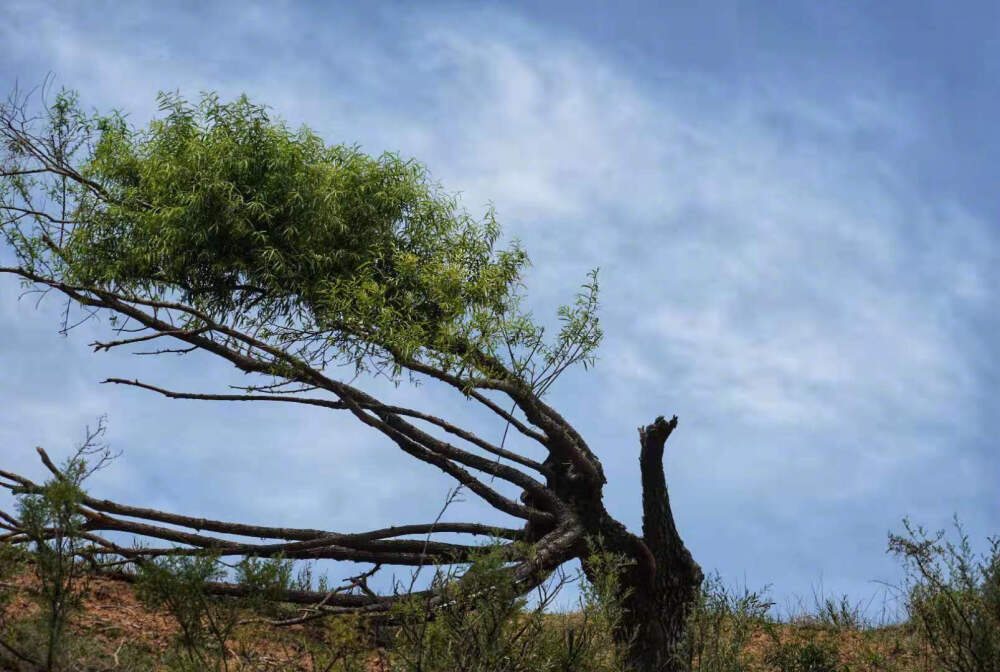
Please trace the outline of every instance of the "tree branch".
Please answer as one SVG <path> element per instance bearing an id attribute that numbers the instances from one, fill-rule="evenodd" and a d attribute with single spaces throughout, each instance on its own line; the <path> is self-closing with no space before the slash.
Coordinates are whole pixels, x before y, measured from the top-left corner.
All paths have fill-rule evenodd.
<path id="1" fill-rule="evenodd" d="M 95 352 L 103 350 L 108 352 L 111 348 L 143 342 L 166 336 L 175 336 L 193 334 L 200 334 L 206 332 L 208 328 L 202 328 L 193 330 L 173 330 L 144 335 L 137 337 L 107 342 L 94 341 L 89 345 L 93 347 Z"/>
<path id="2" fill-rule="evenodd" d="M 327 559 L 377 563 L 404 566 L 420 566 L 429 562 L 461 562 L 467 560 L 477 547 L 418 540 L 360 541 L 353 547 L 343 546 L 328 538 L 278 544 L 251 544 L 235 542 L 199 534 L 195 534 L 134 521 L 126 521 L 82 508 L 81 513 L 87 520 L 83 527 L 87 532 L 104 531 L 124 532 L 175 543 L 185 544 L 194 548 L 139 549 L 128 552 L 135 557 L 151 557 L 169 555 L 199 555 L 208 551 L 230 556 L 272 557 L 279 556 L 292 559 Z"/>
<path id="3" fill-rule="evenodd" d="M 136 307 L 132 303 L 154 308 L 180 310 L 202 321 L 209 331 L 229 336 L 263 352 L 289 367 L 280 376 L 320 387 L 336 394 L 356 418 L 386 435 L 411 456 L 440 468 L 496 508 L 516 517 L 543 522 L 552 522 L 552 514 L 519 504 L 501 495 L 454 463 L 453 459 L 532 491 L 541 499 L 557 500 L 541 483 L 518 471 L 478 457 L 434 439 L 429 446 L 419 444 L 425 438 L 433 438 L 394 415 L 391 427 L 386 418 L 373 416 L 365 411 L 360 404 L 366 402 L 379 403 L 376 399 L 346 384 L 329 378 L 288 353 L 231 328 L 219 324 L 200 311 L 174 302 L 147 300 L 132 297 L 124 298 L 106 290 L 76 287 L 41 276 L 22 268 L 0 267 L 0 272 L 9 272 L 58 290 L 85 305 L 109 308 L 159 332 L 177 331 L 174 326 Z M 224 358 L 248 373 L 273 373 L 283 367 L 275 363 L 252 358 L 205 336 L 185 331 L 172 336 Z"/>
<path id="4" fill-rule="evenodd" d="M 479 447 L 488 452 L 543 473 L 547 470 L 541 463 L 494 445 L 465 430 L 437 417 L 411 409 L 398 406 L 366 401 L 357 403 L 362 409 L 383 411 L 395 415 L 401 415 L 422 420 L 434 425 Z M 279 395 L 245 394 L 246 395 L 188 393 L 176 392 L 134 380 L 110 378 L 101 382 L 132 386 L 156 392 L 169 398 L 176 399 L 220 401 L 270 401 L 294 403 L 319 406 L 331 409 L 343 410 L 349 408 L 345 403 L 307 397 L 291 396 L 291 392 L 284 392 Z"/>

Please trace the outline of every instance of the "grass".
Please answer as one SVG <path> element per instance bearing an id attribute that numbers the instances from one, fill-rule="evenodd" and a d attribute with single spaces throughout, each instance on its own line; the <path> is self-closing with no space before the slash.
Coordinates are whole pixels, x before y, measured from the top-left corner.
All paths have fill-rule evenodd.
<path id="1" fill-rule="evenodd" d="M 375 636 L 370 624 L 355 616 L 327 617 L 278 628 L 273 623 L 300 614 L 293 605 L 279 605 L 271 597 L 310 578 L 307 574 L 293 579 L 291 564 L 280 559 L 245 560 L 236 566 L 236 577 L 250 590 L 244 599 L 205 596 L 202 585 L 226 572 L 216 556 L 168 557 L 144 565 L 129 584 L 94 576 L 79 560 L 82 523 L 75 507 L 84 470 L 81 465 L 76 479 L 52 480 L 41 492 L 20 497 L 19 547 L 0 541 L 0 670 L 63 672 L 131 671 L 140 672 L 284 672 L 624 672 L 623 651 L 612 636 L 621 617 L 616 581 L 621 559 L 597 552 L 590 560 L 593 584 L 582 579 L 578 610 L 562 615 L 547 611 L 567 579 L 559 574 L 530 601 L 505 580 L 503 555 L 489 547 L 457 577 L 453 570 L 439 569 L 433 581 L 448 598 L 435 607 L 411 595 L 412 585 L 399 587 L 403 599 L 392 617 L 394 625 Z M 702 584 L 689 617 L 679 664 L 690 672 L 1000 672 L 1000 539 L 991 539 L 988 553 L 977 557 L 956 518 L 954 535 L 930 534 L 904 519 L 904 534 L 890 534 L 889 548 L 906 570 L 905 584 L 899 588 L 905 609 L 898 624 L 888 617 L 884 605 L 878 620 L 869 615 L 872 604 L 813 595 L 813 603 L 777 620 L 766 590 L 730 589 L 714 574 Z"/>
<path id="2" fill-rule="evenodd" d="M 555 614 L 530 606 L 513 592 L 502 590 L 473 605 L 476 610 L 421 622 L 421 605 L 411 604 L 410 627 L 397 632 L 393 652 L 374 646 L 359 620 L 330 619 L 282 629 L 261 624 L 252 606 L 213 604 L 216 619 L 228 618 L 222 641 L 192 640 L 175 608 L 128 584 L 90 576 L 76 587 L 80 605 L 67 620 L 62 661 L 52 669 L 88 671 L 109 670 L 162 671 L 191 670 L 391 672 L 464 670 L 592 670 L 596 672 L 622 670 L 608 633 L 616 615 L 608 609 L 607 593 L 592 592 L 573 613 Z M 928 630 L 918 609 L 926 607 L 928 581 L 918 582 L 919 574 L 909 579 L 924 589 L 910 588 L 910 619 L 895 624 L 869 618 L 866 604 L 813 596 L 812 606 L 775 619 L 766 591 L 727 588 L 716 574 L 706 579 L 688 624 L 687 669 L 703 672 L 883 672 L 1000 671 L 997 660 L 984 659 L 981 667 L 955 667 L 955 643 L 942 641 L 941 625 Z M 6 575 L 0 582 L 4 605 L 0 638 L 38 660 L 46 649 L 44 614 L 37 601 L 43 592 L 32 557 L 23 555 L 6 561 Z M 476 566 L 480 581 L 487 585 L 496 562 L 488 558 Z M 948 600 L 940 585 L 933 600 Z M 201 614 L 201 627 L 208 631 L 208 614 Z M 969 641 L 965 632 L 956 632 L 956 641 Z M 988 561 L 970 567 L 991 567 Z M 988 629 L 996 623 L 980 622 Z"/>

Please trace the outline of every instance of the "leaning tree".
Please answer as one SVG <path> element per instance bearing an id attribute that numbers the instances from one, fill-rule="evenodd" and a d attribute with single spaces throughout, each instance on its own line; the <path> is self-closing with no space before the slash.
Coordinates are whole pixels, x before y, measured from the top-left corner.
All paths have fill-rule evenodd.
<path id="1" fill-rule="evenodd" d="M 342 560 L 379 565 L 455 564 L 473 557 L 475 544 L 413 539 L 413 534 L 493 535 L 502 539 L 508 577 L 527 592 L 569 560 L 580 559 L 587 574 L 591 539 L 630 559 L 618 576 L 626 614 L 617 637 L 629 642 L 629 662 L 636 671 L 669 670 L 702 574 L 677 532 L 670 508 L 662 461 L 665 442 L 678 422 L 659 417 L 639 430 L 643 517 L 641 534 L 631 532 L 608 513 L 602 501 L 605 478 L 600 460 L 572 425 L 543 400 L 546 389 L 569 365 L 592 363 L 600 338 L 595 271 L 573 304 L 560 309 L 561 330 L 553 339 L 522 307 L 521 274 L 529 260 L 517 243 L 498 250 L 499 227 L 491 210 L 476 220 L 431 182 L 422 165 L 392 154 L 370 157 L 354 146 L 326 144 L 308 129 L 293 130 L 244 97 L 226 104 L 209 94 L 193 105 L 174 95 L 159 96 L 160 117 L 144 128 L 132 127 L 121 114 L 84 114 L 72 94 L 62 93 L 33 113 L 26 97 L 15 94 L 0 109 L 3 144 L 0 167 L 0 225 L 11 261 L 0 270 L 44 291 L 56 291 L 89 315 L 108 314 L 109 338 L 92 344 L 98 350 L 137 346 L 154 353 L 212 353 L 259 381 L 224 394 L 171 390 L 136 380 L 109 379 L 176 399 L 251 401 L 300 404 L 351 415 L 418 460 L 439 469 L 499 511 L 521 522 L 507 529 L 471 522 L 406 524 L 360 533 L 272 527 L 191 517 L 84 496 L 80 508 L 87 538 L 134 561 L 163 552 L 155 547 L 123 549 L 101 534 L 112 530 L 180 544 L 173 552 L 216 552 L 228 556 Z M 445 418 L 385 402 L 332 374 L 344 365 L 351 371 L 436 381 L 484 408 L 545 451 L 541 462 L 491 442 Z M 378 613 L 391 609 L 395 596 L 360 593 L 330 595 L 288 590 L 281 600 L 304 603 L 325 600 L 327 610 Z M 30 492 L 36 484 L 17 474 L 1 472 L 7 486 Z M 219 583 L 212 590 L 233 594 L 240 586 Z M 505 495 L 498 481 L 521 493 L 517 500 Z M 17 520 L 8 516 L 3 524 L 17 533 Z M 212 535 L 243 535 L 243 542 Z"/>

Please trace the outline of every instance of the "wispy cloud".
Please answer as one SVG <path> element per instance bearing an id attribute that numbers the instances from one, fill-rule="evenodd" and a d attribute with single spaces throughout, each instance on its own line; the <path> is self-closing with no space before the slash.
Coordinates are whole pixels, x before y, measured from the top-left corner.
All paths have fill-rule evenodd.
<path id="1" fill-rule="evenodd" d="M 821 515 L 832 540 L 851 531 L 875 558 L 898 514 L 995 492 L 992 451 L 981 442 L 986 386 L 982 368 L 994 351 L 981 338 L 995 302 L 997 237 L 989 223 L 965 204 L 916 188 L 905 162 L 907 146 L 922 132 L 922 116 L 874 65 L 863 85 L 819 94 L 764 75 L 739 87 L 662 63 L 655 78 L 626 70 L 593 45 L 502 11 L 311 15 L 302 5 L 276 10 L 258 4 L 226 26 L 162 8 L 115 15 L 105 25 L 83 10 L 15 7 L 1 35 L 22 80 L 50 69 L 97 107 L 123 106 L 139 123 L 153 113 L 158 88 L 219 89 L 225 96 L 247 91 L 294 123 L 307 122 L 332 141 L 359 141 L 369 151 L 394 150 L 423 159 L 448 190 L 460 190 L 473 213 L 494 201 L 508 233 L 523 239 L 536 265 L 528 276 L 532 307 L 547 319 L 575 290 L 589 268 L 601 265 L 607 342 L 596 372 L 571 374 L 551 392 L 608 464 L 610 507 L 638 524 L 635 427 L 658 414 L 678 412 L 684 422 L 668 458 L 677 512 L 701 562 L 739 576 L 746 555 L 759 559 L 751 579 L 779 584 L 786 576 L 800 593 L 842 542 L 814 539 L 791 567 L 785 548 L 811 533 Z M 2 396 L 7 444 L 52 413 L 66 419 L 49 427 L 71 438 L 80 417 L 108 408 L 119 439 L 129 444 L 119 486 L 133 500 L 152 495 L 165 509 L 183 500 L 207 513 L 351 528 L 436 512 L 446 482 L 349 423 L 276 409 L 223 411 L 87 386 L 102 375 L 136 370 L 137 363 L 121 358 L 88 359 L 80 338 L 51 355 L 52 341 L 33 340 L 53 316 L 0 307 L 4 322 L 16 319 L 18 336 L 0 355 L 11 361 L 23 352 L 46 358 L 37 375 L 17 368 L 25 389 Z M 141 369 L 161 383 L 203 389 L 233 378 L 223 367 L 186 369 L 182 361 Z M 882 569 L 881 560 L 854 559 L 838 570 L 854 585 Z M 455 399 L 421 389 L 390 392 L 415 405 L 430 401 L 455 410 Z M 69 370 L 78 371 L 72 394 L 57 394 L 63 413 L 52 408 L 52 385 Z M 168 474 L 195 474 L 182 492 Z M 746 554 L 735 558 L 727 544 L 739 542 Z M 942 479 L 942 464 L 956 471 Z"/>

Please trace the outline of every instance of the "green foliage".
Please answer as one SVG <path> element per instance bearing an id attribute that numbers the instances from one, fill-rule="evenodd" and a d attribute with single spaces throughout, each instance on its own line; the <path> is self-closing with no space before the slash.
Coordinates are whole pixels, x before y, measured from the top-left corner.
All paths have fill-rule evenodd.
<path id="1" fill-rule="evenodd" d="M 236 615 L 233 603 L 213 599 L 205 594 L 204 586 L 206 582 L 219 580 L 225 576 L 216 556 L 168 557 L 142 564 L 136 584 L 136 594 L 147 608 L 167 610 L 179 627 L 177 641 L 179 648 L 192 663 L 207 664 L 206 656 L 201 653 L 206 644 L 213 643 L 222 648 L 223 660 L 225 640 L 235 625 Z M 211 642 L 212 634 L 222 633 L 222 641 Z"/>
<path id="2" fill-rule="evenodd" d="M 303 641 L 304 647 L 308 654 L 312 669 L 317 670 L 338 670 L 342 672 L 366 672 L 369 668 L 366 660 L 371 657 L 372 639 L 364 621 L 356 615 L 345 615 L 335 618 L 327 619 L 321 622 L 318 636 L 307 636 Z"/>
<path id="3" fill-rule="evenodd" d="M 80 582 L 86 572 L 76 558 L 85 545 L 80 536 L 85 519 L 77 511 L 83 495 L 80 484 L 86 473 L 84 460 L 70 460 L 64 468 L 62 477 L 55 477 L 46 482 L 40 492 L 22 495 L 18 502 L 19 519 L 24 533 L 32 542 L 33 565 L 40 585 L 38 597 L 46 633 L 44 663 L 47 670 L 57 669 L 63 662 L 65 628 L 71 613 L 79 609 L 81 596 Z"/>
<path id="4" fill-rule="evenodd" d="M 249 557 L 242 559 L 236 566 L 236 583 L 249 591 L 242 599 L 243 606 L 257 612 L 276 616 L 279 612 L 280 597 L 293 583 L 292 573 L 293 569 L 293 562 L 279 557 L 263 559 Z"/>
<path id="5" fill-rule="evenodd" d="M 602 568 L 595 583 L 584 584 L 579 613 L 562 617 L 545 614 L 545 610 L 561 586 L 541 590 L 536 605 L 528 610 L 528 602 L 504 570 L 503 556 L 495 549 L 488 549 L 465 568 L 459 580 L 455 574 L 438 573 L 434 582 L 442 591 L 442 603 L 432 603 L 424 598 L 403 599 L 393 614 L 399 624 L 392 646 L 394 669 L 409 672 L 448 672 L 455 670 L 482 672 L 556 671 L 609 672 L 623 669 L 623 650 L 614 640 L 613 633 L 621 614 L 616 598 L 616 576 L 610 569 L 620 566 L 620 559 L 602 555 L 592 558 L 594 566 Z"/>
<path id="6" fill-rule="evenodd" d="M 591 541 L 587 564 L 590 570 L 589 578 L 581 573 L 577 576 L 581 594 L 577 610 L 580 616 L 575 633 L 572 629 L 566 632 L 566 669 L 577 669 L 573 665 L 580 665 L 580 669 L 608 670 L 616 670 L 623 667 L 628 647 L 632 641 L 631 637 L 619 638 L 615 635 L 621 628 L 625 616 L 623 604 L 629 593 L 622 590 L 621 577 L 630 561 L 623 557 L 603 550 L 598 542 Z M 573 635 L 578 643 L 573 646 Z"/>
<path id="7" fill-rule="evenodd" d="M 469 566 L 437 575 L 447 599 L 433 605 L 414 595 L 397 607 L 393 647 L 377 654 L 387 671 L 518 670 L 619 672 L 625 669 L 613 635 L 621 616 L 617 579 L 622 559 L 600 553 L 588 561 L 593 582 L 582 583 L 579 609 L 565 615 L 547 611 L 558 585 L 531 604 L 512 587 L 501 556 L 489 546 Z M 366 620 L 356 615 L 330 617 L 290 629 L 272 627 L 259 618 L 283 614 L 266 600 L 281 586 L 308 588 L 314 583 L 306 571 L 292 580 L 290 563 L 281 559 L 259 560 L 232 568 L 237 579 L 252 589 L 239 599 L 213 597 L 204 593 L 205 582 L 221 578 L 226 567 L 211 557 L 165 558 L 140 573 L 137 589 L 147 591 L 146 604 L 167 609 L 182 628 L 174 647 L 164 656 L 136 641 L 102 642 L 86 634 L 65 638 L 62 669 L 207 670 L 336 670 L 340 672 L 363 672 L 376 654 Z M 955 669 L 939 656 L 941 642 L 911 634 L 924 628 L 914 606 L 912 625 L 858 629 L 841 619 L 843 601 L 817 601 L 813 612 L 784 625 L 770 621 L 766 614 L 770 603 L 761 592 L 727 589 L 717 575 L 710 575 L 700 589 L 698 601 L 689 617 L 683 669 L 694 671 L 827 672 L 908 672 Z M 937 618 L 977 620 L 979 599 L 992 600 L 993 588 L 979 580 L 977 596 L 920 592 L 925 610 L 958 606 L 963 612 Z M 33 656 L 46 650 L 47 629 L 21 619 L 1 627 L 2 640 Z M 15 572 L 31 566 L 30 557 L 12 547 L 0 547 L 0 569 Z M 928 647 L 936 656 L 930 663 L 920 661 Z M 989 569 L 992 559 L 966 565 Z M 949 564 L 941 556 L 942 579 Z M 467 579 L 457 579 L 465 568 Z"/>
<path id="8" fill-rule="evenodd" d="M 0 615 L 13 598 L 13 590 L 7 585 L 8 581 L 18 574 L 24 571 L 29 555 L 24 549 L 3 540 L 0 544 L 0 584 L 4 584 L 0 588 Z"/>
<path id="9" fill-rule="evenodd" d="M 15 597 L 17 587 L 12 581 L 16 576 L 27 571 L 26 563 L 29 557 L 28 553 L 19 546 L 3 541 L 0 545 L 0 667 L 11 657 L 10 649 L 20 653 L 22 636 L 20 632 L 19 624 L 12 622 L 10 611 Z"/>
<path id="10" fill-rule="evenodd" d="M 246 592 L 239 597 L 220 597 L 209 594 L 205 584 L 223 579 L 227 574 L 217 555 L 206 554 L 191 556 L 167 556 L 140 564 L 136 585 L 137 596 L 148 608 L 167 610 L 179 627 L 174 654 L 169 662 L 176 670 L 230 670 L 227 643 L 234 638 L 243 611 L 253 609 L 273 614 L 278 607 L 276 597 L 288 587 L 291 577 L 291 563 L 280 558 L 261 560 L 250 558 L 242 560 L 236 567 L 237 582 Z"/>
<path id="11" fill-rule="evenodd" d="M 889 534 L 889 550 L 902 559 L 907 573 L 907 608 L 926 643 L 930 647 L 941 670 L 945 672 L 985 672 L 1000 669 L 1000 537 L 991 538 L 989 552 L 977 559 L 959 521 L 954 519 L 957 541 L 946 540 L 944 530 L 931 537 L 921 526 L 914 526 L 904 518 L 905 535 Z"/>
<path id="12" fill-rule="evenodd" d="M 74 557 L 81 544 L 78 537 L 83 522 L 76 510 L 80 495 L 79 489 L 71 482 L 54 479 L 47 482 L 42 493 L 22 496 L 18 504 L 19 516 L 26 534 L 34 543 L 33 552 L 36 574 L 40 584 L 39 600 L 47 632 L 45 659 L 46 669 L 55 669 L 62 659 L 64 630 L 70 613 L 79 606 L 80 596 L 75 585 L 80 573 Z"/>
<path id="13" fill-rule="evenodd" d="M 59 94 L 39 135 L 63 145 L 57 161 L 69 170 L 40 174 L 12 174 L 0 180 L 0 210 L 20 214 L 24 207 L 36 214 L 13 219 L 0 227 L 25 269 L 72 285 L 105 289 L 148 300 L 179 299 L 210 320 L 243 329 L 313 365 L 336 361 L 362 368 L 389 363 L 398 377 L 401 362 L 415 360 L 452 372 L 502 378 L 497 362 L 515 373 L 519 382 L 543 391 L 564 368 L 579 360 L 589 366 L 601 337 L 596 315 L 598 289 L 595 270 L 574 305 L 559 309 L 562 329 L 553 343 L 544 342 L 544 329 L 520 311 L 520 277 L 529 259 L 516 241 L 506 249 L 495 249 L 501 230 L 492 207 L 479 219 L 472 217 L 434 183 L 423 165 L 387 152 L 375 158 L 350 145 L 328 145 L 306 127 L 295 130 L 244 96 L 227 103 L 208 93 L 195 105 L 176 94 L 159 94 L 160 117 L 141 130 L 129 126 L 122 114 L 83 116 L 73 93 Z M 32 168 L 33 155 L 26 143 L 10 142 L 5 150 L 6 165 Z M 62 210 L 40 214 L 31 202 L 42 192 Z M 196 329 L 205 325 L 198 315 L 188 313 L 183 326 Z M 288 363 L 273 362 L 276 374 L 288 373 Z"/>
<path id="14" fill-rule="evenodd" d="M 845 669 L 841 664 L 837 646 L 832 642 L 815 638 L 810 638 L 775 645 L 765 656 L 765 662 L 775 666 L 779 672 L 839 672 Z"/>
<path id="15" fill-rule="evenodd" d="M 835 630 L 861 630 L 867 627 L 861 603 L 852 604 L 849 598 L 845 593 L 839 601 L 827 597 L 823 602 L 817 617 L 818 623 Z"/>
<path id="16" fill-rule="evenodd" d="M 38 583 L 38 591 L 27 591 L 40 608 L 38 623 L 19 622 L 4 628 L 2 641 L 6 652 L 19 651 L 15 656 L 21 660 L 31 659 L 35 665 L 49 671 L 63 669 L 69 662 L 71 643 L 66 631 L 70 618 L 80 607 L 88 574 L 83 558 L 96 559 L 100 554 L 84 538 L 84 518 L 79 508 L 84 496 L 82 482 L 111 459 L 108 449 L 100 440 L 106 430 L 103 416 L 94 431 L 87 429 L 85 440 L 59 470 L 41 452 L 54 475 L 43 484 L 11 488 L 16 497 L 17 517 L 4 516 L 14 531 L 9 539 L 18 544 L 16 548 L 6 543 L 0 545 L 0 577 L 18 569 L 31 568 Z M 6 606 L 11 594 L 4 590 L 0 602 L 0 609 Z"/>
<path id="17" fill-rule="evenodd" d="M 814 589 L 811 607 L 807 607 L 800 599 L 800 608 L 798 613 L 789 613 L 789 619 L 799 625 L 840 632 L 851 631 L 862 631 L 875 627 L 876 621 L 868 616 L 868 611 L 876 596 L 873 596 L 867 600 L 860 600 L 852 603 L 848 595 L 844 594 L 838 599 L 824 595 L 821 588 L 819 592 Z M 891 615 L 886 613 L 886 606 L 883 602 L 882 614 L 877 624 L 884 625 L 892 619 Z"/>
<path id="18" fill-rule="evenodd" d="M 752 592 L 745 588 L 741 594 L 727 588 L 717 573 L 708 575 L 699 588 L 694 604 L 689 614 L 681 653 L 686 669 L 704 672 L 738 672 L 745 669 L 747 664 L 746 647 L 755 631 L 768 626 L 767 613 L 773 603 L 766 599 L 766 591 Z"/>

